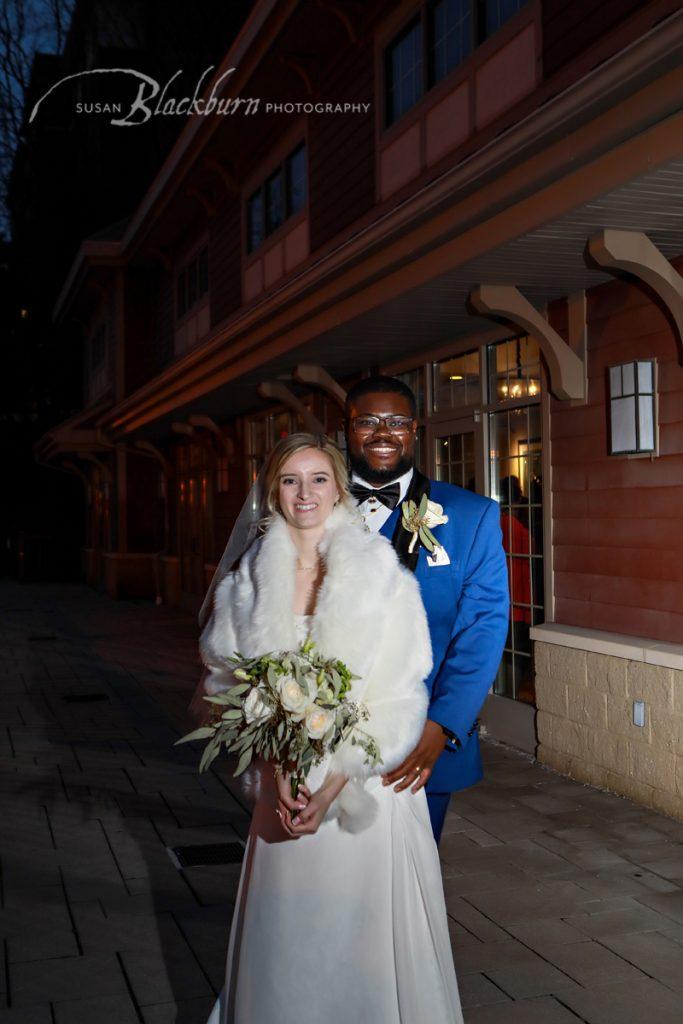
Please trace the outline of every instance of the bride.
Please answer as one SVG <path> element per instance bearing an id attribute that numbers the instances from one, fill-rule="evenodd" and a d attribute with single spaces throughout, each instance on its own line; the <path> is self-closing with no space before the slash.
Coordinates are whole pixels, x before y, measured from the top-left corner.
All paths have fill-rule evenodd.
<path id="1" fill-rule="evenodd" d="M 398 792 L 383 785 L 381 775 L 400 763 L 421 736 L 427 708 L 426 678 L 432 665 L 429 632 L 416 578 L 400 565 L 388 540 L 365 530 L 350 496 L 344 458 L 334 443 L 322 436 L 294 434 L 279 442 L 268 460 L 264 478 L 265 530 L 215 589 L 212 612 L 199 641 L 204 664 L 203 692 L 211 695 L 233 684 L 228 658 L 236 651 L 246 657 L 294 649 L 309 635 L 323 655 L 343 660 L 356 676 L 351 696 L 364 702 L 371 717 L 362 725 L 377 740 L 384 763 L 370 770 L 359 747 L 348 742 L 312 769 L 294 801 L 288 776 L 264 761 L 257 762 L 259 791 L 248 838 L 229 941 L 225 983 L 207 1024 L 341 1024 L 349 1019 L 362 1024 L 462 1024 L 463 1019 L 450 946 L 439 861 L 423 789 Z"/>

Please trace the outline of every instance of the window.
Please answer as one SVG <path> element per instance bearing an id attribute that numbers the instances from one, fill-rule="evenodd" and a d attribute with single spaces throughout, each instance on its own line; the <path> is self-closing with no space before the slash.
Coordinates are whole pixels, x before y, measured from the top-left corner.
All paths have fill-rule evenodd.
<path id="1" fill-rule="evenodd" d="M 476 490 L 475 454 L 474 432 L 469 431 L 437 437 L 435 441 L 435 476 L 437 480 L 444 481 L 455 484 L 465 489 Z"/>
<path id="2" fill-rule="evenodd" d="M 251 252 L 260 246 L 264 240 L 263 209 L 263 195 L 262 190 L 257 190 L 249 199 L 247 203 L 247 251 Z"/>
<path id="3" fill-rule="evenodd" d="M 501 343 L 488 346 L 488 384 L 489 402 L 511 401 L 527 398 L 534 398 L 540 396 L 540 356 L 538 343 L 528 336 L 521 336 Z"/>
<path id="4" fill-rule="evenodd" d="M 253 483 L 265 461 L 267 455 L 279 440 L 287 436 L 297 429 L 297 422 L 295 416 L 288 410 L 275 413 L 271 413 L 261 417 L 251 419 L 248 423 L 248 433 L 247 468 L 249 484 Z"/>
<path id="5" fill-rule="evenodd" d="M 478 349 L 456 357 L 447 359 L 432 364 L 433 382 L 432 387 L 434 412 L 473 406 L 481 403 L 480 355 Z"/>
<path id="6" fill-rule="evenodd" d="M 482 42 L 493 34 L 510 18 L 521 8 L 526 0 L 484 0 L 476 4 L 479 9 L 478 20 L 478 41 Z"/>
<path id="7" fill-rule="evenodd" d="M 414 370 L 395 375 L 400 380 L 409 387 L 415 396 L 417 409 L 417 417 L 420 418 L 424 415 L 425 400 L 424 374 L 422 367 Z"/>
<path id="8" fill-rule="evenodd" d="M 179 272 L 176 287 L 176 318 L 180 319 L 196 305 L 208 293 L 209 283 L 208 248 L 205 246 L 196 257 Z"/>
<path id="9" fill-rule="evenodd" d="M 430 6 L 428 16 L 429 40 L 429 82 L 430 86 L 441 80 L 448 72 L 461 63 L 472 51 L 472 38 L 473 18 L 470 0 L 439 0 Z"/>
<path id="10" fill-rule="evenodd" d="M 541 387 L 538 345 L 533 339 L 523 336 L 487 346 L 487 356 L 489 401 L 488 426 L 490 494 L 500 504 L 503 541 L 507 562 L 511 604 L 509 629 L 502 660 L 494 685 L 494 693 L 529 703 L 535 701 L 530 626 L 544 622 L 543 509 L 542 441 L 540 402 Z"/>
<path id="11" fill-rule="evenodd" d="M 276 230 L 284 221 L 284 193 L 283 195 L 282 169 L 280 169 L 266 181 L 265 191 L 266 199 L 266 233 L 269 234 Z"/>
<path id="12" fill-rule="evenodd" d="M 305 207 L 307 192 L 306 144 L 301 142 L 287 157 L 249 197 L 246 203 L 246 247 L 248 253 L 252 253 L 261 246 L 267 237 L 278 229 L 289 218 Z"/>
<path id="13" fill-rule="evenodd" d="M 423 0 L 419 15 L 410 21 L 387 46 L 384 57 L 385 97 L 385 126 L 390 126 L 419 101 L 425 92 L 466 60 L 476 46 L 484 42 L 521 8 L 526 0 Z"/>
<path id="14" fill-rule="evenodd" d="M 648 359 L 609 367 L 610 421 L 610 455 L 656 452 L 656 389 L 655 382 L 656 362 Z"/>
<path id="15" fill-rule="evenodd" d="M 387 124 L 391 124 L 399 118 L 419 100 L 423 92 L 422 28 L 421 21 L 417 18 L 397 37 L 387 49 L 385 57 L 386 91 L 386 114 Z"/>
<path id="16" fill-rule="evenodd" d="M 305 147 L 302 143 L 287 159 L 286 166 L 287 207 L 289 215 L 296 213 L 304 206 L 306 195 L 306 178 Z"/>

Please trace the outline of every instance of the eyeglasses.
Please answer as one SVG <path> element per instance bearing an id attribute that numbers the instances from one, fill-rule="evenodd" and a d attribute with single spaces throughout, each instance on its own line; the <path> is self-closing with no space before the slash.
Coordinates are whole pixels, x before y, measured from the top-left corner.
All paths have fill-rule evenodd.
<path id="1" fill-rule="evenodd" d="M 351 420 L 351 426 L 356 433 L 372 433 L 376 432 L 381 422 L 389 432 L 393 434 L 398 434 L 408 432 L 411 430 L 414 421 L 412 418 L 403 416 L 391 416 L 381 417 L 374 415 L 355 416 Z"/>

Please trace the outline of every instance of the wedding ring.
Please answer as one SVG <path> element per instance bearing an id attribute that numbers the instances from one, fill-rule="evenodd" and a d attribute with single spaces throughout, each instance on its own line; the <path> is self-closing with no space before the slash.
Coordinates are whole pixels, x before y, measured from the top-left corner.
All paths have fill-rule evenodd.
<path id="1" fill-rule="evenodd" d="M 421 774 L 422 770 L 423 769 L 419 766 L 416 766 L 414 769 L 415 773 L 416 771 L 418 775 Z"/>

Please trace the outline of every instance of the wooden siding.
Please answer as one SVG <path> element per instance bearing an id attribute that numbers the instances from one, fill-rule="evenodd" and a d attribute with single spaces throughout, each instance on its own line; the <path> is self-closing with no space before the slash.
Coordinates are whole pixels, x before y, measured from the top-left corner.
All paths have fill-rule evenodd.
<path id="1" fill-rule="evenodd" d="M 129 269 L 126 279 L 125 290 L 125 326 L 124 333 L 125 355 L 124 367 L 125 375 L 125 393 L 129 394 L 138 388 L 153 376 L 155 371 L 155 353 L 153 341 L 156 325 L 156 312 L 154 306 L 154 279 L 149 272 L 142 272 Z"/>
<path id="2" fill-rule="evenodd" d="M 586 406 L 551 401 L 551 435 L 555 617 L 557 622 L 679 643 L 683 642 L 683 367 L 679 364 L 676 338 L 662 306 L 640 285 L 616 281 L 596 288 L 588 294 L 589 394 Z M 659 377 L 660 452 L 656 458 L 609 456 L 606 369 L 611 364 L 656 357 Z"/>
<path id="3" fill-rule="evenodd" d="M 161 269 L 158 274 L 155 296 L 154 362 L 155 373 L 160 371 L 173 359 L 174 339 L 174 303 L 173 284 L 170 274 Z"/>
<path id="4" fill-rule="evenodd" d="M 210 321 L 212 326 L 223 320 L 241 305 L 241 242 L 240 201 L 237 195 L 227 194 L 210 221 L 209 250 L 209 287 L 211 312 Z"/>
<path id="5" fill-rule="evenodd" d="M 373 207 L 375 199 L 374 144 L 374 90 L 372 33 L 368 33 L 332 72 L 316 97 L 319 102 L 370 102 L 368 113 L 332 114 L 311 114 L 309 120 L 309 189 L 310 245 L 313 252 Z"/>

